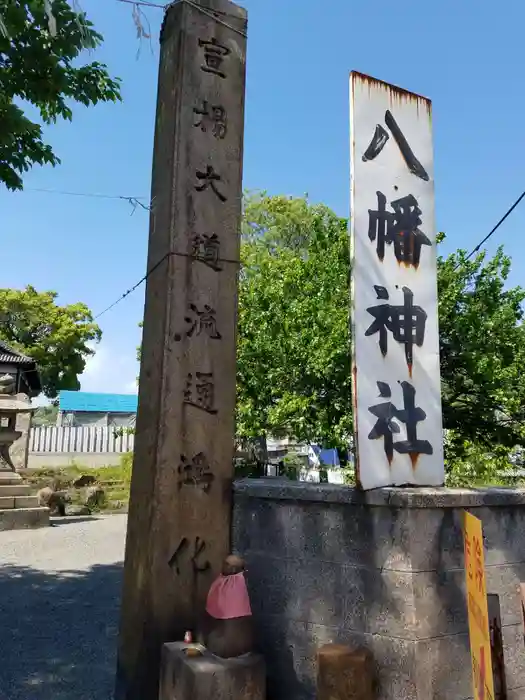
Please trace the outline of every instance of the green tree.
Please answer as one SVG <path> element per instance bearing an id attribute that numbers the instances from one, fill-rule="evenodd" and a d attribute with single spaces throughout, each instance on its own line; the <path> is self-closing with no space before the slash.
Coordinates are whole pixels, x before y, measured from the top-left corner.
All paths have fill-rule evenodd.
<path id="1" fill-rule="evenodd" d="M 509 448 L 522 443 L 525 437 L 525 380 L 523 373 L 525 358 L 525 329 L 522 324 L 525 290 L 519 287 L 506 289 L 511 262 L 500 247 L 495 256 L 489 260 L 483 252 L 468 261 L 465 251 L 460 250 L 446 258 L 440 257 L 438 261 L 440 352 L 444 426 L 450 429 L 448 452 L 458 456 L 472 452 L 471 445 L 481 445 L 488 449 Z"/>
<path id="2" fill-rule="evenodd" d="M 305 198 L 271 197 L 263 194 L 245 198 L 242 231 L 237 360 L 237 432 L 240 439 L 286 434 L 301 440 L 318 441 L 342 448 L 352 431 L 351 368 L 349 312 L 350 304 L 349 284 L 350 264 L 346 219 L 340 218 L 323 205 L 310 205 Z M 462 462 L 469 473 L 479 465 L 482 454 L 491 453 L 491 466 L 485 465 L 485 476 L 501 466 L 510 448 L 525 443 L 525 342 L 522 307 L 525 291 L 519 287 L 506 289 L 511 260 L 500 250 L 488 261 L 483 252 L 468 260 L 464 250 L 438 259 L 441 370 L 444 425 L 448 432 L 446 445 L 448 462 Z M 453 477 L 458 484 L 462 477 L 459 466 Z"/>
<path id="3" fill-rule="evenodd" d="M 42 126 L 27 115 L 22 107 L 21 102 L 34 108 L 43 124 L 52 124 L 59 118 L 72 119 L 71 102 L 78 102 L 87 106 L 120 99 L 119 81 L 110 77 L 105 65 L 95 61 L 83 65 L 79 60 L 83 50 L 95 49 L 103 40 L 84 13 L 74 11 L 66 0 L 52 0 L 51 13 L 47 14 L 45 0 L 0 0 L 0 181 L 13 190 L 23 188 L 22 174 L 36 163 L 56 165 L 61 161 L 43 139 Z"/>
<path id="4" fill-rule="evenodd" d="M 351 431 L 351 365 L 349 349 L 348 314 L 349 262 L 347 224 L 323 205 L 309 206 L 306 200 L 262 196 L 247 198 L 244 209 L 242 260 L 239 300 L 237 430 L 242 437 L 254 437 L 261 434 L 288 434 L 302 440 L 317 439 L 341 446 Z"/>
<path id="5" fill-rule="evenodd" d="M 57 293 L 50 291 L 40 293 L 29 285 L 25 290 L 0 289 L 0 339 L 31 357 L 38 364 L 44 393 L 48 398 L 54 398 L 60 389 L 77 390 L 81 387 L 78 378 L 84 371 L 87 358 L 95 353 L 90 344 L 101 339 L 101 330 L 93 321 L 92 313 L 83 302 L 60 307 L 56 302 Z"/>
<path id="6" fill-rule="evenodd" d="M 338 218 L 324 206 L 310 206 L 306 200 L 262 196 L 249 199 L 245 206 L 242 252 L 243 268 L 240 282 L 238 362 L 238 429 L 241 435 L 284 432 L 301 439 L 319 440 L 338 446 L 352 430 L 349 309 L 349 260 L 346 220 Z M 500 249 L 490 261 L 482 253 L 468 261 L 464 250 L 438 260 L 439 300 L 444 425 L 450 432 L 448 458 L 460 455 L 468 441 L 490 449 L 495 445 L 510 448 L 524 440 L 525 381 L 522 370 L 525 352 L 525 343 L 521 304 L 525 296 L 521 288 L 505 289 L 511 260 Z"/>
<path id="7" fill-rule="evenodd" d="M 57 418 L 58 412 L 58 405 L 51 404 L 49 405 L 43 406 L 39 406 L 33 415 L 32 424 L 34 427 L 47 426 L 52 426 L 56 425 Z"/>

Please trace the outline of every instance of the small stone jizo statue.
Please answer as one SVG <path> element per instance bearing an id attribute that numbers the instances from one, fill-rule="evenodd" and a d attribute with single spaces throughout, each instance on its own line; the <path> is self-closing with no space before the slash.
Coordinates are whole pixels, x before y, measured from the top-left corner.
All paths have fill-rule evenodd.
<path id="1" fill-rule="evenodd" d="M 230 555 L 224 560 L 222 572 L 212 584 L 207 599 L 204 626 L 204 642 L 210 652 L 222 658 L 231 658 L 241 656 L 253 651 L 254 641 L 252 614 L 245 577 L 245 565 L 243 559 L 234 555 Z"/>

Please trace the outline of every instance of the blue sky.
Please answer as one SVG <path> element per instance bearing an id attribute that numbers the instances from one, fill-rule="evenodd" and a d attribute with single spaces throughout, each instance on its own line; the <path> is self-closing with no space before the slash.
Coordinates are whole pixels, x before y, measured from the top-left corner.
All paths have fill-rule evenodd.
<path id="1" fill-rule="evenodd" d="M 244 187 L 294 195 L 308 194 L 311 200 L 326 203 L 342 216 L 349 215 L 348 72 L 354 68 L 433 99 L 437 228 L 447 232 L 446 250 L 474 247 L 524 189 L 525 140 L 522 132 L 525 101 L 522 76 L 525 5 L 519 0 L 507 0 L 496 7 L 493 3 L 407 0 L 331 0 L 321 4 L 312 0 L 243 0 L 249 12 Z M 2 221 L 2 286 L 19 288 L 32 283 L 38 290 L 56 289 L 61 303 L 83 301 L 98 314 L 145 273 L 148 213 L 119 200 L 66 196 L 33 191 L 37 188 L 128 196 L 149 196 L 161 9 L 142 8 L 151 25 L 153 52 L 143 40 L 140 53 L 130 5 L 111 0 L 79 0 L 106 41 L 95 57 L 123 80 L 123 103 L 87 109 L 78 105 L 72 123 L 61 123 L 47 130 L 47 136 L 63 163 L 57 169 L 36 167 L 25 179 L 25 192 L 15 194 L 0 190 Z M 83 379 L 83 389 L 95 391 L 131 391 L 136 373 L 135 348 L 141 338 L 137 326 L 143 313 L 143 287 L 99 319 L 105 336 Z M 525 284 L 525 264 L 520 256 L 525 222 L 525 204 L 515 212 L 489 243 L 490 252 L 501 242 L 513 258 L 512 284 Z"/>

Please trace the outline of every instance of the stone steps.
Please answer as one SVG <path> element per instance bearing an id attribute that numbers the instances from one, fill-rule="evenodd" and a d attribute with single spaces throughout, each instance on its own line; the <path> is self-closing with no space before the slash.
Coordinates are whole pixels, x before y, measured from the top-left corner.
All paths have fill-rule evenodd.
<path id="1" fill-rule="evenodd" d="M 26 496 L 30 496 L 33 490 L 31 486 L 23 484 L 0 485 L 0 497 Z"/>
<path id="2" fill-rule="evenodd" d="M 0 510 L 15 508 L 35 508 L 39 506 L 39 500 L 37 496 L 25 495 L 15 495 L 13 496 L 0 496 Z"/>
<path id="3" fill-rule="evenodd" d="M 32 507 L 28 508 L 20 508 L 0 509 L 0 531 L 5 530 L 25 529 L 45 527 L 49 527 L 49 509 L 45 507 Z"/>
<path id="4" fill-rule="evenodd" d="M 49 508 L 40 506 L 38 497 L 32 494 L 33 490 L 31 486 L 23 483 L 19 475 L 1 473 L 0 478 L 0 530 L 8 530 L 44 527 L 49 526 Z"/>

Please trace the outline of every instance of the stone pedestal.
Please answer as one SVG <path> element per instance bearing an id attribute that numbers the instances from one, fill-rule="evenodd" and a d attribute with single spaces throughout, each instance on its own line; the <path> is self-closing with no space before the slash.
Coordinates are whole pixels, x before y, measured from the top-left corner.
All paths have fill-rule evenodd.
<path id="1" fill-rule="evenodd" d="M 418 700 L 469 699 L 473 696 L 468 632 L 461 516 L 464 508 L 483 521 L 487 592 L 499 595 L 508 700 L 525 697 L 525 654 L 519 582 L 525 580 L 525 490 L 503 489 L 458 490 L 444 489 L 382 489 L 365 493 L 343 486 L 262 480 L 245 480 L 235 483 L 234 536 L 235 550 L 245 557 L 256 634 L 267 663 L 269 691 L 273 700 L 315 699 L 316 652 L 323 644 L 334 643 L 369 647 L 376 665 L 379 699 Z"/>
<path id="2" fill-rule="evenodd" d="M 234 659 L 222 659 L 212 654 L 199 645 L 188 645 L 184 643 L 169 643 L 164 645 L 162 651 L 159 700 L 232 700 L 266 700 L 265 668 L 264 659 L 257 654 L 250 654 Z M 188 647 L 202 651 L 199 656 L 187 656 Z"/>
<path id="3" fill-rule="evenodd" d="M 32 409 L 26 396 L 22 395 L 13 396 L 0 394 L 0 530 L 6 530 L 49 526 L 49 508 L 40 507 L 37 496 L 32 496 L 30 487 L 23 484 L 22 478 L 15 470 L 11 452 L 13 445 L 23 436 L 23 431 L 17 429 L 17 418 L 23 417 L 30 418 Z"/>

